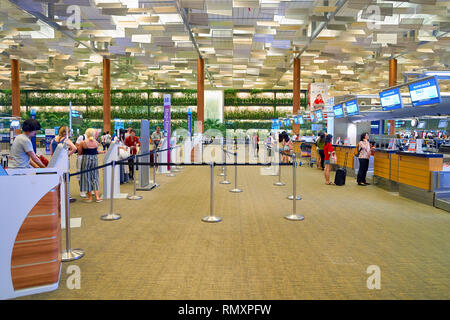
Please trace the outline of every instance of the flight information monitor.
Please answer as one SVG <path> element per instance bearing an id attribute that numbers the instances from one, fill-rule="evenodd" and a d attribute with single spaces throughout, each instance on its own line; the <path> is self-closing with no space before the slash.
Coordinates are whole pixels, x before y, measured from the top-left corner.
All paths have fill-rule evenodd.
<path id="1" fill-rule="evenodd" d="M 420 121 L 417 127 L 419 129 L 424 129 L 426 124 L 426 122 L 422 121 L 421 123 Z"/>
<path id="2" fill-rule="evenodd" d="M 357 99 L 355 99 L 350 101 L 349 101 L 345 103 L 345 105 L 347 116 L 351 116 L 358 115 L 359 113 L 359 108 L 358 106 Z"/>
<path id="3" fill-rule="evenodd" d="M 434 77 L 429 79 L 413 83 L 408 85 L 412 104 L 414 107 L 418 106 L 436 104 L 441 102 L 440 93 L 437 79 L 438 78 Z"/>
<path id="4" fill-rule="evenodd" d="M 439 129 L 443 129 L 447 128 L 448 122 L 448 120 L 440 120 L 439 123 L 438 127 Z"/>
<path id="5" fill-rule="evenodd" d="M 298 116 L 298 120 L 300 125 L 304 124 L 304 121 L 303 116 Z"/>
<path id="6" fill-rule="evenodd" d="M 399 109 L 403 107 L 400 90 L 400 88 L 393 88 L 379 93 L 382 107 L 383 111 L 387 111 L 397 109 Z"/>
<path id="7" fill-rule="evenodd" d="M 342 104 L 338 104 L 338 105 L 333 106 L 333 109 L 335 118 L 342 118 L 344 117 L 344 113 L 343 106 Z"/>
<path id="8" fill-rule="evenodd" d="M 315 112 L 314 110 L 316 120 L 318 121 L 316 122 L 320 122 L 323 121 L 323 115 L 321 110 L 316 110 Z"/>

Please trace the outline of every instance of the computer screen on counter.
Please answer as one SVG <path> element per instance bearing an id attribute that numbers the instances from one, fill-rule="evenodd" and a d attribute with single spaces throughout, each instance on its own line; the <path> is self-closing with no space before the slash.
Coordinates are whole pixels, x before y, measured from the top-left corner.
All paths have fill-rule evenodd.
<path id="1" fill-rule="evenodd" d="M 408 85 L 412 104 L 414 107 L 418 106 L 436 104 L 441 102 L 440 93 L 437 79 L 438 78 L 434 77 L 429 79 L 413 83 Z"/>

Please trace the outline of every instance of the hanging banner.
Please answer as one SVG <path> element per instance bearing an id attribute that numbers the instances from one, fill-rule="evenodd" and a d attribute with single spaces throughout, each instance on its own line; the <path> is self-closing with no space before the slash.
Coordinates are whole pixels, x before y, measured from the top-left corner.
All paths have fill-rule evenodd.
<path id="1" fill-rule="evenodd" d="M 171 149 L 170 151 L 171 145 L 170 146 L 171 134 L 171 95 L 169 94 L 164 94 L 164 131 L 166 132 L 167 142 L 167 149 L 168 147 L 167 154 L 167 160 L 169 164 L 170 162 L 170 157 Z M 167 167 L 168 171 L 170 171 L 170 166 Z"/>
<path id="2" fill-rule="evenodd" d="M 328 84 L 326 83 L 312 83 L 308 85 L 308 94 L 307 98 L 308 110 L 312 111 L 318 109 L 324 109 L 325 103 L 328 99 Z"/>
<path id="3" fill-rule="evenodd" d="M 192 112 L 191 108 L 188 108 L 187 117 L 187 130 L 190 138 L 192 141 Z"/>

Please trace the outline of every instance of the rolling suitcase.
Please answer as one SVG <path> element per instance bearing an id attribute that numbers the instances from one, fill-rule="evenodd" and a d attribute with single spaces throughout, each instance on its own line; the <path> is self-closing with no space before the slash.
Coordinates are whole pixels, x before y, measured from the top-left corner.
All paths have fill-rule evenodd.
<path id="1" fill-rule="evenodd" d="M 344 167 L 342 168 L 338 168 L 336 171 L 334 184 L 338 186 L 340 186 L 345 185 L 346 175 L 346 164 L 348 155 L 346 154 L 344 163 Z"/>

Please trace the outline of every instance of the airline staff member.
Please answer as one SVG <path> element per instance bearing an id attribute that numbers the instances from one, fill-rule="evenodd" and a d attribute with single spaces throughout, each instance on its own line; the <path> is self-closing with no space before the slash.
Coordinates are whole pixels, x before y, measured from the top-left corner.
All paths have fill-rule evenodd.
<path id="1" fill-rule="evenodd" d="M 44 168 L 45 166 L 41 161 L 36 155 L 33 148 L 30 138 L 36 135 L 36 132 L 41 129 L 40 123 L 34 119 L 28 119 L 23 122 L 22 128 L 22 133 L 15 138 L 11 148 L 8 168 L 12 169 L 25 168 L 31 168 L 31 166 L 37 168 L 39 167 Z"/>

